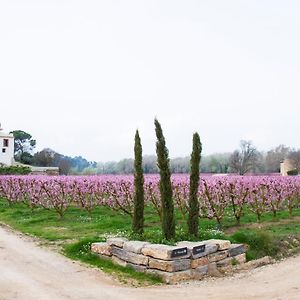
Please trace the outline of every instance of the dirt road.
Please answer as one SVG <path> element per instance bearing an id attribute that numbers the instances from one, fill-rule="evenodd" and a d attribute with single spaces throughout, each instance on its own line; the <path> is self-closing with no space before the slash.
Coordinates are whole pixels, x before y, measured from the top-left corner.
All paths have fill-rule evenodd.
<path id="1" fill-rule="evenodd" d="M 39 246 L 29 238 L 12 232 L 0 226 L 0 300 L 7 300 L 52 300 L 81 299 L 96 300 L 100 299 L 109 300 L 128 299 L 151 300 L 204 299 L 210 300 L 215 299 L 229 300 L 238 299 L 246 300 L 251 299 L 300 299 L 300 257 L 291 258 L 277 264 L 267 266 L 230 277 L 214 279 L 208 279 L 204 281 L 188 283 L 172 286 L 163 286 L 144 288 L 131 288 L 122 286 L 117 283 L 98 270 L 86 267 L 65 258 L 61 255 Z"/>

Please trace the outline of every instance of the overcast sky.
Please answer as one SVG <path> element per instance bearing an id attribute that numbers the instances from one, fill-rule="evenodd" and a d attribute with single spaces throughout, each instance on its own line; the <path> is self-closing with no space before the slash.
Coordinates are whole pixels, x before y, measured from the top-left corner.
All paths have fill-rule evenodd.
<path id="1" fill-rule="evenodd" d="M 37 150 L 48 147 L 68 156 L 81 155 L 90 160 L 102 161 L 115 160 L 133 156 L 133 144 L 135 129 L 139 128 L 145 154 L 155 154 L 154 116 L 158 118 L 162 125 L 171 157 L 190 155 L 192 134 L 197 130 L 202 138 L 204 154 L 232 151 L 238 147 L 241 139 L 252 140 L 260 150 L 267 150 L 280 144 L 300 148 L 300 1 L 259 0 L 243 1 L 205 0 L 114 1 L 36 0 L 0 0 L 0 121 L 5 131 L 20 129 L 31 133 L 37 141 Z"/>

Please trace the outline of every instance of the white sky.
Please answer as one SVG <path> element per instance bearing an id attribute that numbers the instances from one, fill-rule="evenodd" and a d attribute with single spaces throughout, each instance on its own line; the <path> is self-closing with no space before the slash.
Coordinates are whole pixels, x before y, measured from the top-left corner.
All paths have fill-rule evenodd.
<path id="1" fill-rule="evenodd" d="M 238 147 L 240 139 L 250 139 L 261 150 L 267 150 L 280 144 L 300 148 L 300 1 L 274 0 L 229 1 L 219 0 L 193 1 L 181 0 L 138 1 L 39 0 L 33 1 L 0 0 L 0 121 L 6 131 L 21 129 L 32 134 L 37 141 L 38 149 L 49 147 L 65 155 L 81 155 L 91 160 L 103 161 L 132 157 L 135 128 L 139 128 L 145 154 L 155 154 L 155 136 L 153 120 L 156 115 L 162 125 L 171 157 L 190 155 L 192 132 L 198 131 L 203 142 L 204 154 L 231 151 Z"/>

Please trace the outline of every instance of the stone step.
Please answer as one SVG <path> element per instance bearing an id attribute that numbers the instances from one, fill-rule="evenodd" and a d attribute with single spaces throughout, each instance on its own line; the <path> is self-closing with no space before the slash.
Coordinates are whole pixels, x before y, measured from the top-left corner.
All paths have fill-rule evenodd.
<path id="1" fill-rule="evenodd" d="M 149 268 L 154 269 L 156 269 L 168 272 L 174 272 L 181 271 L 185 270 L 190 269 L 191 264 L 191 260 L 189 259 L 179 259 L 171 261 L 166 260 L 162 260 L 153 258 L 149 258 L 149 265 L 148 263 Z"/>
<path id="2" fill-rule="evenodd" d="M 131 252 L 125 250 L 117 247 L 116 246 L 112 246 L 112 255 L 117 256 L 118 258 L 127 262 L 139 265 L 143 265 L 147 266 L 148 265 L 149 257 Z"/>
<path id="3" fill-rule="evenodd" d="M 121 248 L 122 248 L 125 242 L 128 241 L 127 239 L 118 237 L 115 237 L 107 239 L 107 243 L 111 246 L 115 246 Z"/>
<path id="4" fill-rule="evenodd" d="M 215 252 L 218 250 L 218 245 L 210 242 L 211 243 L 201 242 L 197 242 L 184 241 L 177 243 L 177 246 L 182 247 L 187 247 L 188 249 L 191 253 L 192 258 L 196 259 L 197 258 L 203 257 Z M 203 246 L 204 250 L 203 252 L 201 251 Z"/>
<path id="5" fill-rule="evenodd" d="M 127 251 L 132 252 L 137 254 L 141 254 L 141 251 L 143 247 L 150 244 L 150 243 L 142 241 L 125 241 L 123 245 L 123 249 Z"/>
<path id="6" fill-rule="evenodd" d="M 92 243 L 91 247 L 91 251 L 98 254 L 107 256 L 111 256 L 112 254 L 112 248 L 108 243 L 104 242 L 98 242 L 96 243 Z"/>
<path id="7" fill-rule="evenodd" d="M 155 258 L 165 260 L 173 260 L 185 258 L 189 258 L 191 255 L 190 251 L 185 247 L 173 246 L 158 244 L 151 244 L 144 246 L 141 251 L 143 255 L 149 256 Z"/>

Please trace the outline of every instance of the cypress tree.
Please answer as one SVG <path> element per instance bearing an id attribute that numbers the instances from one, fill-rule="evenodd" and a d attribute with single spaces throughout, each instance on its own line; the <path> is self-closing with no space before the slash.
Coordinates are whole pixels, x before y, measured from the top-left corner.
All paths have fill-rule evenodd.
<path id="1" fill-rule="evenodd" d="M 142 147 L 140 138 L 138 130 L 136 130 L 135 138 L 134 153 L 134 189 L 135 187 L 134 194 L 134 208 L 132 228 L 134 233 L 143 234 L 144 224 L 144 189 L 143 185 L 144 183 L 144 179 L 142 165 Z"/>
<path id="2" fill-rule="evenodd" d="M 168 150 L 166 146 L 165 138 L 164 138 L 161 126 L 157 119 L 155 119 L 155 128 L 157 140 L 156 144 L 157 162 L 160 174 L 160 184 L 159 182 L 160 189 L 162 208 L 162 230 L 164 237 L 168 240 L 175 238 L 175 228 L 174 207 L 172 190 L 171 181 L 171 175 L 170 171 Z"/>
<path id="3" fill-rule="evenodd" d="M 190 165 L 190 180 L 189 203 L 188 227 L 189 235 L 196 237 L 198 236 L 199 216 L 199 204 L 197 195 L 198 191 L 200 176 L 200 162 L 201 158 L 202 146 L 199 135 L 196 131 L 193 136 L 193 149 L 191 154 Z"/>

